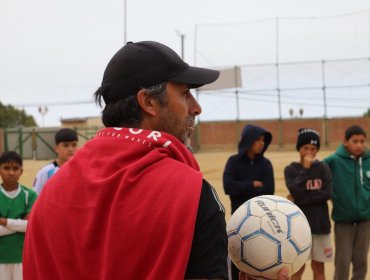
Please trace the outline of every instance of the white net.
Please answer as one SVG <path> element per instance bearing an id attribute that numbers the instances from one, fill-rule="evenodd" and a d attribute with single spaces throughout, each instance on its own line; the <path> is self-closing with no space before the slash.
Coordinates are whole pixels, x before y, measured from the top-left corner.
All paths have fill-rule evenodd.
<path id="1" fill-rule="evenodd" d="M 366 11 L 346 15 L 317 18 L 274 18 L 252 22 L 229 24 L 205 24 L 196 26 L 194 59 L 197 65 L 218 68 L 239 66 L 241 70 L 242 87 L 226 90 L 202 92 L 198 96 L 203 108 L 202 120 L 219 120 L 306 117 L 358 116 L 364 114 L 370 106 L 370 61 L 369 57 L 370 47 L 370 13 Z"/>

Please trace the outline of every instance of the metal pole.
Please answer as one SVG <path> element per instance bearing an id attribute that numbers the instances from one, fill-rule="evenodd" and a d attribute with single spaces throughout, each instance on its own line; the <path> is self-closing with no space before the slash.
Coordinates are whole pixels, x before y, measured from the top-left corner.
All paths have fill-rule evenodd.
<path id="1" fill-rule="evenodd" d="M 176 34 L 180 37 L 181 43 L 181 57 L 184 61 L 184 44 L 185 34 L 178 30 L 175 30 Z"/>
<path id="2" fill-rule="evenodd" d="M 278 112 L 279 116 L 278 123 L 278 145 L 280 148 L 283 147 L 283 128 L 282 117 L 281 98 L 280 80 L 279 65 L 279 19 L 277 16 L 276 21 L 276 71 L 277 87 L 278 107 Z"/>
<path id="3" fill-rule="evenodd" d="M 276 21 L 276 25 L 275 23 L 276 31 L 276 39 L 275 37 L 276 43 L 275 41 L 276 45 L 276 63 L 279 63 L 279 19 L 277 16 Z"/>
<path id="4" fill-rule="evenodd" d="M 327 106 L 326 93 L 326 89 L 325 70 L 325 60 L 323 60 L 322 63 L 322 81 L 323 85 L 322 87 L 323 93 L 323 97 L 324 115 L 323 128 L 324 138 L 324 142 L 326 147 L 330 146 L 329 145 L 328 138 L 328 127 L 327 116 L 328 118 L 327 111 Z"/>
<path id="5" fill-rule="evenodd" d="M 237 113 L 236 120 L 239 121 L 240 119 L 240 112 L 239 99 L 238 80 L 238 68 L 236 65 L 234 68 L 234 77 L 235 87 L 236 103 L 236 107 Z"/>
<path id="6" fill-rule="evenodd" d="M 282 119 L 281 99 L 280 81 L 279 64 L 279 19 L 277 16 L 276 21 L 276 70 L 277 84 L 278 102 L 278 107 L 279 119 Z"/>
<path id="7" fill-rule="evenodd" d="M 39 106 L 38 110 L 42 117 L 42 127 L 44 127 L 44 117 L 47 113 L 48 111 L 48 107 L 46 106 Z"/>
<path id="8" fill-rule="evenodd" d="M 278 109 L 279 119 L 282 119 L 282 115 L 281 100 L 281 90 L 279 84 L 280 84 L 279 81 L 280 77 L 279 76 L 279 65 L 277 62 L 276 66 L 277 76 L 277 87 L 278 103 Z"/>
<path id="9" fill-rule="evenodd" d="M 197 63 L 196 59 L 197 53 L 197 29 L 198 25 L 196 24 L 195 23 L 194 32 L 194 66 L 196 66 L 196 61 Z"/>
<path id="10" fill-rule="evenodd" d="M 123 20 L 124 28 L 124 42 L 123 40 L 124 46 L 127 42 L 127 33 L 126 35 L 127 31 L 127 9 L 126 0 L 123 0 L 124 12 L 123 10 L 124 15 L 123 13 L 124 20 L 123 18 L 124 22 Z"/>
<path id="11" fill-rule="evenodd" d="M 324 117 L 326 120 L 327 116 L 327 106 L 326 93 L 326 89 L 325 72 L 325 60 L 323 60 L 322 63 L 322 81 L 323 85 L 322 87 L 323 93 L 323 97 L 324 113 Z"/>
<path id="12" fill-rule="evenodd" d="M 22 127 L 19 127 L 18 134 L 19 132 L 19 153 L 22 158 L 23 156 L 23 134 Z"/>
<path id="13" fill-rule="evenodd" d="M 181 57 L 184 61 L 184 41 L 185 35 L 183 34 L 181 34 Z"/>
<path id="14" fill-rule="evenodd" d="M 236 123 L 235 144 L 237 145 L 240 138 L 240 113 L 239 94 L 239 72 L 240 70 L 238 66 L 235 66 L 234 69 L 234 76 L 236 101 Z"/>

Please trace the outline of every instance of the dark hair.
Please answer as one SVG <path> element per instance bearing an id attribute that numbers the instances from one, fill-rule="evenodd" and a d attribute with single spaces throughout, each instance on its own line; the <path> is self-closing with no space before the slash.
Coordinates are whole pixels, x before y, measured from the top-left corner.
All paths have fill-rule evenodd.
<path id="1" fill-rule="evenodd" d="M 67 142 L 78 141 L 78 136 L 76 131 L 72 129 L 68 128 L 62 128 L 64 129 L 60 129 L 55 135 L 55 144 L 57 145 L 62 142 Z"/>
<path id="2" fill-rule="evenodd" d="M 348 140 L 354 135 L 363 135 L 366 139 L 366 134 L 365 130 L 361 127 L 357 125 L 354 125 L 346 129 L 345 134 L 345 139 Z"/>
<path id="3" fill-rule="evenodd" d="M 21 166 L 23 165 L 23 161 L 21 156 L 17 153 L 14 151 L 6 151 L 8 152 L 3 152 L 0 157 L 0 165 L 4 163 L 16 162 L 17 163 Z"/>
<path id="4" fill-rule="evenodd" d="M 107 127 L 139 127 L 142 120 L 142 111 L 137 101 L 136 94 L 124 97 L 115 102 L 111 102 L 106 104 L 102 112 L 102 120 L 103 124 Z M 147 91 L 148 95 L 157 98 L 161 105 L 165 105 L 167 101 L 166 94 L 166 82 L 165 82 L 146 88 L 141 88 L 146 91 Z M 106 89 L 100 86 L 94 94 L 96 103 L 102 108 L 102 101 L 104 92 Z"/>

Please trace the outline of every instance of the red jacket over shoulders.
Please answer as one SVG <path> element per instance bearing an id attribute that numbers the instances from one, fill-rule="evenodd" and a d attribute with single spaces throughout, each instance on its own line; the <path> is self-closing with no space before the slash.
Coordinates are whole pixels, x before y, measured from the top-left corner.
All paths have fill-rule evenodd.
<path id="1" fill-rule="evenodd" d="M 32 210 L 27 229 L 23 257 L 23 274 L 25 280 L 92 279 L 183 279 L 190 254 L 202 181 L 202 175 L 192 153 L 173 136 L 163 133 L 138 129 L 116 128 L 105 128 L 89 141 L 48 181 Z"/>

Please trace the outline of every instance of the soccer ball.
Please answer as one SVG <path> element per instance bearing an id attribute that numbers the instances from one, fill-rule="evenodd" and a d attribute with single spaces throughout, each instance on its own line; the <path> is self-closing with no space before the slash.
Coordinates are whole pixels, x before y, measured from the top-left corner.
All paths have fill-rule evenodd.
<path id="1" fill-rule="evenodd" d="M 227 224 L 228 248 L 229 255 L 233 262 L 239 270 L 244 272 L 251 277 L 257 279 L 277 279 L 277 274 L 283 267 L 287 267 L 290 276 L 299 270 L 305 263 L 310 255 L 311 243 L 311 231 L 307 220 L 302 211 L 292 202 L 282 197 L 271 195 L 264 195 L 250 199 L 238 208 L 233 214 Z"/>

